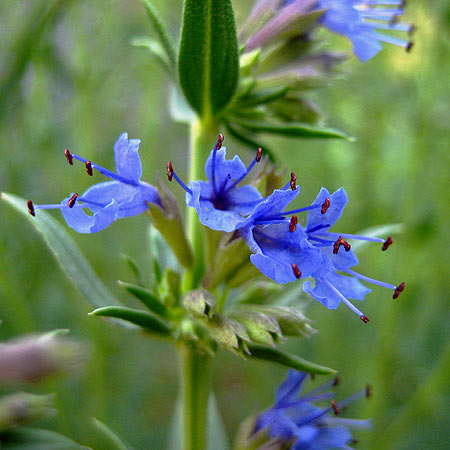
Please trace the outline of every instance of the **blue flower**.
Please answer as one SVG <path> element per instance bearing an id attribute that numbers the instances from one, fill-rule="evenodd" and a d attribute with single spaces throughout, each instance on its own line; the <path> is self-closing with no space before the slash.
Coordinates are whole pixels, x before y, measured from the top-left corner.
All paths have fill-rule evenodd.
<path id="1" fill-rule="evenodd" d="M 320 250 L 322 259 L 318 269 L 310 275 L 316 280 L 314 289 L 310 282 L 305 282 L 303 286 L 304 291 L 309 293 L 317 300 L 330 309 L 335 309 L 342 301 L 365 322 L 370 321 L 363 313 L 350 302 L 348 298 L 363 300 L 365 296 L 370 290 L 361 283 L 358 279 L 394 290 L 393 299 L 397 298 L 404 288 L 405 282 L 397 286 L 370 278 L 353 271 L 351 267 L 357 265 L 358 261 L 346 239 L 362 240 L 382 243 L 382 251 L 386 250 L 393 242 L 390 236 L 386 239 L 349 234 L 330 232 L 329 230 L 341 216 L 348 200 L 345 190 L 341 188 L 332 194 L 327 189 L 322 188 L 312 205 L 323 203 L 327 207 L 325 213 L 313 208 L 308 214 L 307 223 L 305 231 L 309 241 L 315 247 Z M 346 275 L 335 273 L 338 271 L 346 273 Z"/>
<path id="2" fill-rule="evenodd" d="M 138 152 L 140 139 L 128 139 L 127 133 L 123 133 L 118 139 L 114 146 L 115 160 L 117 173 L 110 171 L 65 149 L 65 154 L 68 161 L 72 166 L 74 159 L 84 163 L 88 174 L 92 176 L 94 169 L 114 181 L 102 182 L 94 185 L 85 191 L 81 196 L 76 193 L 65 199 L 59 204 L 38 205 L 28 202 L 29 212 L 35 216 L 35 209 L 60 209 L 68 225 L 78 232 L 83 233 L 93 233 L 104 229 L 117 219 L 136 215 L 145 211 L 148 207 L 148 202 L 155 203 L 161 206 L 160 198 L 156 188 L 140 180 L 142 173 L 142 168 Z M 86 214 L 85 209 L 90 210 L 91 214 Z"/>
<path id="3" fill-rule="evenodd" d="M 411 33 L 414 27 L 409 24 L 397 23 L 397 19 L 403 12 L 404 0 L 319 0 L 317 6 L 326 10 L 325 14 L 319 18 L 319 22 L 329 30 L 347 37 L 352 42 L 354 54 L 363 62 L 367 61 L 378 53 L 382 48 L 382 42 L 404 47 L 408 52 L 412 46 L 412 41 L 400 39 L 375 31 L 380 30 L 398 31 Z"/>
<path id="4" fill-rule="evenodd" d="M 250 220 L 250 215 L 261 200 L 261 195 L 255 187 L 250 185 L 238 186 L 261 158 L 261 149 L 259 149 L 255 158 L 247 169 L 238 156 L 234 156 L 232 160 L 226 159 L 226 148 L 222 147 L 223 135 L 219 135 L 218 140 L 206 162 L 205 171 L 209 181 L 192 181 L 187 187 L 181 180 L 173 169 L 171 162 L 167 164 L 169 182 L 174 178 L 186 190 L 186 204 L 195 209 L 202 224 L 214 230 L 232 232 L 246 225 Z"/>
<path id="5" fill-rule="evenodd" d="M 349 429 L 354 428 L 365 429 L 370 428 L 371 424 L 369 420 L 358 420 L 333 417 L 339 415 L 341 409 L 357 399 L 370 394 L 370 387 L 357 393 L 338 403 L 333 400 L 334 392 L 323 392 L 330 387 L 337 385 L 338 379 L 332 380 L 305 394 L 299 395 L 306 377 L 306 373 L 289 370 L 287 378 L 276 390 L 275 402 L 273 406 L 258 416 L 253 431 L 254 435 L 262 430 L 266 430 L 273 443 L 281 444 L 280 449 L 285 444 L 293 443 L 291 450 L 324 450 L 337 448 L 348 449 L 347 443 L 352 440 L 352 435 Z M 319 406 L 316 402 L 329 402 L 327 406 Z"/>
<path id="6" fill-rule="evenodd" d="M 295 213 L 319 207 L 320 205 L 289 211 L 284 211 L 285 207 L 300 193 L 300 188 L 290 183 L 282 189 L 275 190 L 272 195 L 262 200 L 256 207 L 251 217 L 252 221 L 242 231 L 243 236 L 245 237 L 250 249 L 253 253 L 250 258 L 252 263 L 265 275 L 278 283 L 282 284 L 295 281 L 300 278 L 310 276 L 319 266 L 321 259 L 320 250 L 310 243 L 304 230 L 298 223 Z M 284 217 L 293 214 L 291 219 Z"/>

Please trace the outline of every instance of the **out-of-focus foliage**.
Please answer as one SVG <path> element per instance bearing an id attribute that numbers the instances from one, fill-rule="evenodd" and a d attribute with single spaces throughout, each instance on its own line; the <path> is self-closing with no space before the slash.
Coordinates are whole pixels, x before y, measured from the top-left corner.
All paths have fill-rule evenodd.
<path id="1" fill-rule="evenodd" d="M 343 185 L 351 198 L 340 226 L 351 233 L 377 224 L 404 223 L 404 230 L 385 257 L 377 245 L 364 247 L 359 254 L 364 273 L 394 282 L 405 280 L 408 288 L 396 302 L 379 287 L 365 301 L 364 310 L 372 320 L 367 326 L 345 310 L 329 311 L 313 302 L 307 312 L 319 333 L 283 347 L 322 364 L 340 369 L 342 396 L 370 380 L 375 394 L 354 416 L 374 418 L 375 431 L 361 434 L 361 448 L 394 449 L 445 448 L 450 420 L 445 407 L 449 393 L 448 268 L 448 142 L 449 136 L 448 85 L 450 61 L 449 8 L 444 0 L 429 4 L 411 0 L 407 16 L 418 26 L 413 52 L 407 56 L 401 49 L 387 48 L 364 66 L 354 58 L 346 64 L 349 74 L 329 88 L 309 94 L 327 114 L 327 124 L 358 138 L 357 142 L 271 140 L 270 145 L 283 164 L 296 172 L 302 191 L 299 206 L 311 202 L 323 184 L 333 191 Z M 107 167 L 112 166 L 112 145 L 122 130 L 140 139 L 144 178 L 153 183 L 155 172 L 163 173 L 168 156 L 177 168 L 186 167 L 187 129 L 170 121 L 167 74 L 145 49 L 129 45 L 136 36 L 154 36 L 142 3 L 133 0 L 63 1 L 4 0 L 0 6 L 0 189 L 43 203 L 57 202 L 71 192 L 81 192 L 92 183 L 83 170 L 67 165 L 62 151 L 67 147 Z M 43 385 L 42 392 L 57 392 L 59 414 L 41 425 L 98 450 L 109 448 L 93 425 L 93 415 L 137 448 L 164 448 L 175 401 L 177 365 L 172 347 L 88 316 L 90 306 L 69 282 L 29 223 L 2 202 L 0 244 L 0 339 L 23 333 L 70 327 L 72 335 L 92 342 L 92 356 L 83 376 L 66 380 L 52 380 Z M 151 285 L 153 265 L 149 252 L 148 218 L 142 216 L 118 222 L 100 234 L 83 236 L 67 229 L 103 281 L 126 306 L 139 307 L 139 303 L 117 285 L 117 279 L 136 283 L 135 276 L 119 253 L 126 253 L 140 264 L 146 282 Z M 255 410 L 268 406 L 274 389 L 286 372 L 267 363 L 247 362 L 224 351 L 215 363 L 214 387 L 229 433 L 233 434 L 239 422 Z M 154 1 L 176 37 L 181 15 L 181 0 Z M 240 0 L 234 2 L 238 24 L 243 22 L 251 2 Z M 243 147 L 226 134 L 228 151 L 243 154 Z M 342 52 L 342 38 L 328 45 Z M 300 286 L 292 288 L 300 299 Z"/>

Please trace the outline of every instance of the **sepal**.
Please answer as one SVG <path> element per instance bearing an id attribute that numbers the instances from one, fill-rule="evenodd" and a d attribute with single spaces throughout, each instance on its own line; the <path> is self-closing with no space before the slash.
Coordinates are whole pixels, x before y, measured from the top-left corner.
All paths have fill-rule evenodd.
<path id="1" fill-rule="evenodd" d="M 184 307 L 194 315 L 199 316 L 205 316 L 212 317 L 213 312 L 212 310 L 216 304 L 216 299 L 214 295 L 207 291 L 202 289 L 191 291 L 185 295 L 182 302 Z"/>
<path id="2" fill-rule="evenodd" d="M 156 183 L 163 207 L 162 208 L 155 204 L 149 202 L 149 207 L 146 213 L 150 218 L 154 227 L 159 231 L 173 251 L 181 265 L 188 268 L 193 264 L 193 257 L 192 250 L 185 233 L 184 224 L 176 197 L 161 183 L 159 179 L 156 179 Z"/>

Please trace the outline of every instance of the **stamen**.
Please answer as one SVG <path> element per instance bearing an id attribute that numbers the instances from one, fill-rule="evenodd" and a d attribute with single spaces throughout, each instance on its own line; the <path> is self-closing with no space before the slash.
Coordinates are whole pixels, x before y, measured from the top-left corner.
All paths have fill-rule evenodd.
<path id="1" fill-rule="evenodd" d="M 301 277 L 301 272 L 296 263 L 292 263 L 292 269 L 294 274 L 297 279 L 300 279 Z"/>
<path id="2" fill-rule="evenodd" d="M 289 226 L 289 232 L 294 232 L 296 230 L 296 226 L 298 223 L 298 217 L 295 215 L 293 215 L 290 221 Z"/>
<path id="3" fill-rule="evenodd" d="M 369 319 L 357 308 L 331 283 L 327 280 L 323 278 L 321 280 L 340 297 L 341 301 L 363 320 L 365 323 L 369 323 Z"/>
<path id="4" fill-rule="evenodd" d="M 173 169 L 171 161 L 170 160 L 167 164 L 167 175 L 169 182 L 172 181 L 173 175 Z"/>
<path id="5" fill-rule="evenodd" d="M 331 405 L 335 415 L 339 415 L 340 411 L 339 412 L 339 408 L 335 400 L 331 400 Z"/>
<path id="6" fill-rule="evenodd" d="M 393 241 L 391 237 L 389 235 L 388 237 L 385 242 L 384 242 L 382 247 L 382 251 L 386 251 L 389 247 L 389 246 L 393 244 Z"/>
<path id="7" fill-rule="evenodd" d="M 341 245 L 343 245 L 346 252 L 350 251 L 351 250 L 351 246 L 348 242 L 344 240 L 342 236 L 339 236 L 339 237 L 333 245 L 333 254 L 338 254 L 339 249 Z"/>
<path id="8" fill-rule="evenodd" d="M 411 50 L 414 44 L 412 41 L 409 41 L 406 46 L 405 49 L 408 54 Z"/>
<path id="9" fill-rule="evenodd" d="M 218 139 L 216 144 L 215 149 L 218 150 L 222 147 L 222 144 L 224 140 L 224 135 L 220 133 L 218 137 Z"/>
<path id="10" fill-rule="evenodd" d="M 330 199 L 328 198 L 326 198 L 322 205 L 321 210 L 321 214 L 325 214 L 328 209 L 330 205 Z"/>
<path id="11" fill-rule="evenodd" d="M 186 186 L 173 169 L 172 163 L 169 161 L 167 164 L 167 174 L 169 181 L 171 181 L 173 177 L 183 189 L 187 192 L 192 195 L 192 190 Z"/>
<path id="12" fill-rule="evenodd" d="M 93 176 L 92 162 L 88 160 L 88 161 L 85 162 L 85 164 L 86 170 L 89 176 Z"/>
<path id="13" fill-rule="evenodd" d="M 386 288 L 395 290 L 396 288 L 394 285 L 373 279 L 364 275 L 358 273 L 348 268 L 345 272 L 362 280 L 367 282 L 381 286 Z"/>
<path id="14" fill-rule="evenodd" d="M 256 155 L 256 162 L 260 163 L 262 156 L 262 148 L 260 147 L 258 147 Z"/>
<path id="15" fill-rule="evenodd" d="M 360 318 L 364 323 L 368 323 L 370 321 L 368 317 L 364 315 L 361 315 Z"/>
<path id="16" fill-rule="evenodd" d="M 372 386 L 369 384 L 368 383 L 365 390 L 365 394 L 366 398 L 369 398 L 372 394 Z"/>
<path id="17" fill-rule="evenodd" d="M 73 206 L 74 206 L 76 202 L 78 197 L 78 193 L 74 193 L 70 198 L 68 202 L 68 204 L 69 208 L 73 208 Z"/>
<path id="18" fill-rule="evenodd" d="M 35 209 L 32 201 L 30 199 L 27 203 L 28 211 L 34 218 L 35 216 Z"/>
<path id="19" fill-rule="evenodd" d="M 310 373 L 310 378 L 313 380 L 315 380 L 316 376 L 314 373 Z"/>
<path id="20" fill-rule="evenodd" d="M 332 386 L 336 387 L 340 382 L 340 377 L 338 376 L 336 376 L 333 381 L 333 382 Z"/>
<path id="21" fill-rule="evenodd" d="M 405 287 L 405 282 L 403 282 L 398 286 L 396 287 L 393 295 L 393 299 L 397 299 L 399 296 L 402 291 L 403 293 L 403 291 Z"/>
<path id="22" fill-rule="evenodd" d="M 297 178 L 294 172 L 291 172 L 291 175 L 290 186 L 292 190 L 296 190 L 296 182 Z"/>
<path id="23" fill-rule="evenodd" d="M 369 237 L 360 235 L 348 234 L 344 233 L 323 232 L 319 233 L 314 233 L 320 236 L 337 237 L 337 238 L 341 237 L 347 239 L 363 240 L 364 241 L 377 242 L 384 243 L 385 241 L 384 239 L 376 237 Z M 308 231 L 311 232 L 313 231 Z"/>
<path id="24" fill-rule="evenodd" d="M 65 156 L 67 160 L 70 165 L 73 165 L 73 159 L 72 155 L 69 150 L 69 149 L 65 148 L 67 149 L 64 150 Z"/>

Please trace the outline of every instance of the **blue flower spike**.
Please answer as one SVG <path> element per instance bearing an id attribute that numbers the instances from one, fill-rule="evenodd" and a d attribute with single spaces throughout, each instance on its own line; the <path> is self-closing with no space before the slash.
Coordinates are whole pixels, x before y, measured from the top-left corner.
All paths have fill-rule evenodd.
<path id="1" fill-rule="evenodd" d="M 277 388 L 275 402 L 273 406 L 258 416 L 253 431 L 253 435 L 265 429 L 269 436 L 275 443 L 292 443 L 291 450 L 325 450 L 338 448 L 348 450 L 352 449 L 347 444 L 352 442 L 353 438 L 350 429 L 367 429 L 371 427 L 370 420 L 349 419 L 338 417 L 342 409 L 349 404 L 362 397 L 369 397 L 371 393 L 370 386 L 339 402 L 334 401 L 334 392 L 325 392 L 330 388 L 338 385 L 339 377 L 327 382 L 307 393 L 300 395 L 304 383 L 307 377 L 307 373 L 289 370 L 286 380 Z"/>
<path id="2" fill-rule="evenodd" d="M 375 56 L 382 48 L 382 42 L 405 48 L 408 53 L 413 45 L 411 40 L 400 39 L 377 31 L 377 30 L 403 32 L 410 34 L 415 30 L 412 24 L 399 23 L 398 19 L 404 12 L 405 0 L 318 0 L 318 8 L 327 10 L 324 15 L 319 18 L 319 22 L 325 27 L 331 31 L 346 37 L 352 42 L 354 53 L 363 63 Z"/>
<path id="3" fill-rule="evenodd" d="M 393 242 L 391 236 L 386 239 L 350 234 L 330 232 L 330 227 L 334 225 L 341 216 L 348 200 L 345 190 L 341 188 L 332 194 L 323 187 L 313 203 L 328 205 L 324 215 L 316 210 L 311 210 L 308 214 L 305 232 L 310 243 L 321 251 L 322 261 L 317 271 L 311 274 L 317 283 L 313 289 L 310 282 L 304 284 L 303 289 L 330 309 L 337 308 L 340 302 L 344 303 L 366 323 L 370 320 L 346 298 L 362 300 L 370 290 L 360 283 L 360 280 L 394 290 L 393 296 L 395 300 L 405 288 L 404 282 L 397 286 L 370 278 L 360 274 L 351 269 L 358 261 L 346 239 L 362 240 L 382 243 L 381 251 L 386 251 Z M 337 271 L 347 273 L 341 276 Z"/>
<path id="4" fill-rule="evenodd" d="M 189 207 L 194 207 L 202 224 L 214 230 L 232 232 L 244 226 L 251 221 L 250 217 L 257 204 L 261 201 L 261 195 L 255 187 L 250 185 L 238 186 L 262 158 L 262 149 L 258 148 L 256 156 L 247 168 L 237 155 L 231 160 L 226 159 L 226 148 L 222 147 L 224 136 L 219 133 L 219 137 L 205 165 L 205 171 L 209 181 L 191 181 L 188 187 L 175 172 L 170 160 L 167 165 L 167 175 L 170 182 L 174 178 L 186 192 L 186 202 Z"/>
<path id="5" fill-rule="evenodd" d="M 127 133 L 123 133 L 118 139 L 114 147 L 115 159 L 117 174 L 65 149 L 65 155 L 69 164 L 73 165 L 74 159 L 84 163 L 88 174 L 92 177 L 94 169 L 113 181 L 97 183 L 89 188 L 81 195 L 74 193 L 62 200 L 61 204 L 35 205 L 29 200 L 28 205 L 28 210 L 34 217 L 37 209 L 60 209 L 68 225 L 78 232 L 83 233 L 93 233 L 103 230 L 116 220 L 122 218 L 137 215 L 148 209 L 148 201 L 162 206 L 157 189 L 147 183 L 140 180 L 142 173 L 142 168 L 138 152 L 140 139 L 128 139 Z M 86 214 L 85 209 L 90 210 L 91 214 Z"/>

